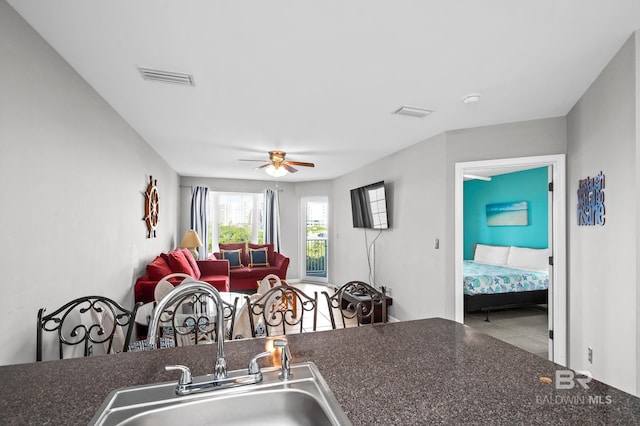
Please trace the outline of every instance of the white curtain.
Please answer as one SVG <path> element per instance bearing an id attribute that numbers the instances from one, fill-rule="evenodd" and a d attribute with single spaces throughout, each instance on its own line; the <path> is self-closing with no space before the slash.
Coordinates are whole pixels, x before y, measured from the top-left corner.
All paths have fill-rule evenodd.
<path id="1" fill-rule="evenodd" d="M 277 190 L 267 189 L 265 192 L 265 230 L 264 235 L 265 243 L 272 243 L 274 246 L 274 251 L 280 252 L 280 226 L 279 203 L 279 196 Z"/>
<path id="2" fill-rule="evenodd" d="M 208 255 L 208 236 L 207 219 L 209 216 L 209 198 L 208 193 L 209 189 L 206 187 L 192 187 L 191 214 L 191 229 L 195 230 L 203 243 L 203 247 L 199 248 L 199 260 L 206 260 Z"/>

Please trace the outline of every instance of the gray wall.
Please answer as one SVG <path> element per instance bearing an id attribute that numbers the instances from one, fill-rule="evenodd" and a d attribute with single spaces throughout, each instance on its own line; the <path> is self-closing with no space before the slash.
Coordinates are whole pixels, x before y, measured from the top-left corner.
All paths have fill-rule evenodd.
<path id="1" fill-rule="evenodd" d="M 565 117 L 560 117 L 515 123 L 451 131 L 446 133 L 446 162 L 447 166 L 446 175 L 446 209 L 447 213 L 446 234 L 446 272 L 447 294 L 446 302 L 448 317 L 453 318 L 455 273 L 455 248 L 453 243 L 455 223 L 454 219 L 455 203 L 455 163 L 460 162 L 559 154 L 565 154 L 567 150 L 566 121 Z"/>
<path id="2" fill-rule="evenodd" d="M 637 203 L 640 198 L 640 173 L 638 173 L 638 167 L 640 164 L 640 150 L 636 148 L 640 145 L 640 111 L 639 107 L 640 103 L 640 31 L 636 31 L 634 35 L 635 41 L 635 64 L 634 62 L 635 75 L 635 148 L 635 188 L 634 197 Z M 640 265 L 640 249 L 636 249 L 635 255 L 636 275 L 636 283 L 635 287 L 636 297 L 636 304 L 635 308 L 636 314 L 636 375 L 636 395 L 640 395 L 640 291 L 637 286 L 638 276 L 638 265 Z M 636 232 L 640 232 L 640 212 L 636 211 L 635 226 Z"/>
<path id="3" fill-rule="evenodd" d="M 35 361 L 35 325 L 38 308 L 45 307 L 49 313 L 72 298 L 94 294 L 108 296 L 130 307 L 134 305 L 132 287 L 137 276 L 141 275 L 147 262 L 159 253 L 173 247 L 176 237 L 178 176 L 64 60 L 4 1 L 0 1 L 0 198 L 0 266 L 3 272 L 0 287 L 0 322 L 3 326 L 0 365 Z M 157 239 L 147 239 L 144 221 L 143 195 L 150 174 L 157 179 L 162 203 Z"/>
<path id="4" fill-rule="evenodd" d="M 375 245 L 376 284 L 391 286 L 394 304 L 390 312 L 396 319 L 405 320 L 438 316 L 453 319 L 454 315 L 454 169 L 457 162 L 566 153 L 566 120 L 562 117 L 446 132 L 334 180 L 333 195 L 334 228 L 332 233 L 336 246 L 331 259 L 331 276 L 334 282 L 342 283 L 354 279 L 368 280 L 369 275 L 365 244 L 365 231 L 353 228 L 351 223 L 349 189 L 384 179 L 388 186 L 391 229 L 382 232 Z M 366 234 L 369 242 L 376 236 L 377 232 L 369 230 Z M 434 238 L 440 238 L 440 250 L 434 249 Z"/>
<path id="5" fill-rule="evenodd" d="M 638 233 L 637 186 L 637 143 L 636 44 L 633 36 L 618 53 L 568 114 L 568 159 L 567 163 L 568 201 L 569 305 L 570 343 L 569 360 L 571 368 L 590 370 L 595 377 L 631 393 L 636 393 L 637 279 Z M 576 226 L 577 187 L 579 180 L 596 175 L 602 170 L 606 179 L 605 190 L 606 222 L 604 226 Z M 587 363 L 587 347 L 593 348 L 593 364 Z"/>
<path id="6" fill-rule="evenodd" d="M 375 284 L 390 287 L 394 303 L 390 313 L 395 317 L 402 320 L 446 315 L 444 302 L 446 289 L 444 285 L 445 275 L 444 250 L 434 250 L 432 242 L 435 237 L 444 239 L 445 217 L 443 206 L 445 187 L 445 139 L 443 134 L 416 145 L 334 180 L 333 189 L 333 226 L 330 235 L 334 242 L 334 248 L 330 256 L 330 275 L 333 282 L 340 284 L 352 280 L 370 282 L 367 258 L 367 246 L 379 235 L 375 243 Z M 355 229 L 352 225 L 350 198 L 350 189 L 376 182 L 384 179 L 387 190 L 387 202 L 389 213 L 390 229 L 381 231 Z"/>

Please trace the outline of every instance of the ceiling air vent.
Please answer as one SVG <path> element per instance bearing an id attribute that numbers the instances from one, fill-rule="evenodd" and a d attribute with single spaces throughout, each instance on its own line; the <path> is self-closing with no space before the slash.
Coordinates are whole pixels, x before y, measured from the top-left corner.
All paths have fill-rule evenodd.
<path id="1" fill-rule="evenodd" d="M 185 85 L 194 86 L 194 80 L 192 75 L 182 73 L 172 72 L 142 67 L 138 67 L 141 74 L 145 80 L 164 82 L 168 83 L 181 84 Z"/>
<path id="2" fill-rule="evenodd" d="M 399 108 L 393 112 L 394 114 L 410 116 L 422 118 L 429 115 L 434 111 L 417 107 L 406 106 L 404 105 Z"/>

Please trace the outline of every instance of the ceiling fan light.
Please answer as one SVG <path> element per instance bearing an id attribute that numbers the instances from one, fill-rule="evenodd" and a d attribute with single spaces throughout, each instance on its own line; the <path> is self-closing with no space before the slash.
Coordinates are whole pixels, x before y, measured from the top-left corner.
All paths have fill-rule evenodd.
<path id="1" fill-rule="evenodd" d="M 275 165 L 271 164 L 265 168 L 266 173 L 274 177 L 280 177 L 285 175 L 289 172 L 284 168 L 279 166 L 279 164 L 277 168 Z"/>

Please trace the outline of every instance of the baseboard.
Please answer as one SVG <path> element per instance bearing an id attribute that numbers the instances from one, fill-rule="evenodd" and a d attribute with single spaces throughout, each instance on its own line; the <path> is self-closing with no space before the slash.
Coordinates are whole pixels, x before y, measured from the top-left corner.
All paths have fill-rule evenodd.
<path id="1" fill-rule="evenodd" d="M 389 323 L 396 322 L 400 322 L 400 320 L 392 316 L 388 315 L 387 316 L 387 322 L 391 322 Z"/>

